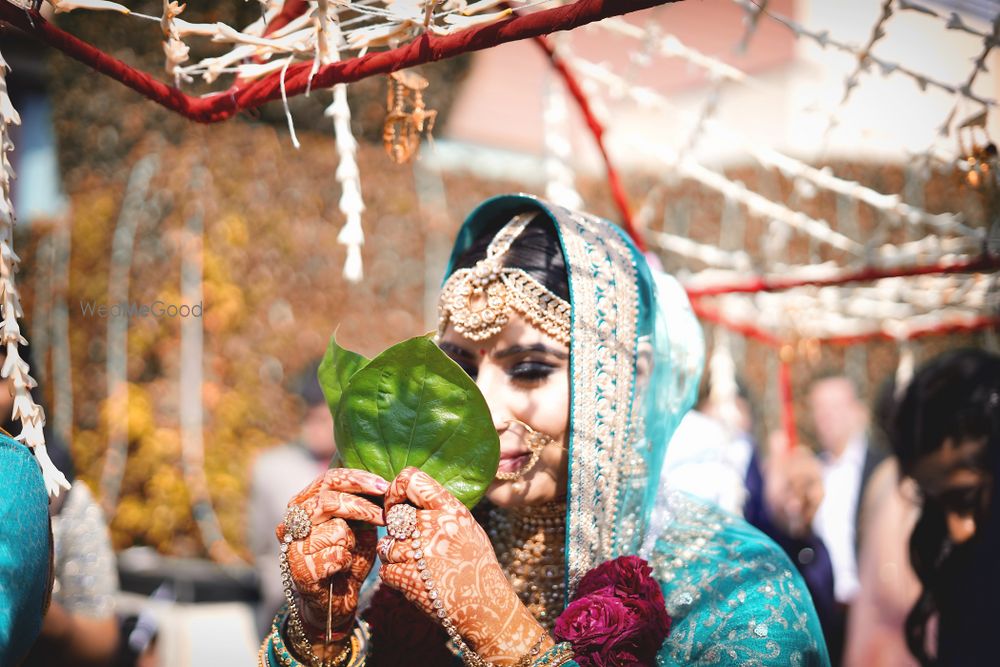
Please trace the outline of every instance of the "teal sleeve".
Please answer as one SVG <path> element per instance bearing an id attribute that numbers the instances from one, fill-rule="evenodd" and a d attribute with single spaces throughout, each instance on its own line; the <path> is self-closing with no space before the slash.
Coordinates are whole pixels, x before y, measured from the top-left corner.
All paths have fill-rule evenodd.
<path id="1" fill-rule="evenodd" d="M 52 547 L 47 495 L 39 466 L 34 457 L 26 446 L 0 434 L 0 665 L 18 665 L 39 634 L 50 584 L 49 575 L 49 560 Z"/>
<path id="2" fill-rule="evenodd" d="M 816 611 L 805 583 L 787 556 L 774 542 L 739 518 L 684 494 L 672 494 L 668 509 L 669 516 L 648 557 L 664 594 L 667 610 L 672 620 L 671 632 L 658 655 L 659 665 L 794 665 L 798 667 L 829 667 L 830 661 Z"/>

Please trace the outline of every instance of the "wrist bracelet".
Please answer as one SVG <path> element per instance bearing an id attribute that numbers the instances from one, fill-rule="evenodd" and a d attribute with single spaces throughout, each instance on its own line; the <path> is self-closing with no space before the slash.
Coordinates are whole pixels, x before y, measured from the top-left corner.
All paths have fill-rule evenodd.
<path id="1" fill-rule="evenodd" d="M 294 598 L 292 575 L 287 553 L 294 539 L 303 539 L 308 536 L 311 531 L 309 514 L 299 506 L 289 505 L 284 518 L 285 535 L 280 545 L 279 562 L 283 591 L 287 604 L 287 620 L 289 640 L 299 655 L 310 660 L 313 667 L 318 667 L 317 662 L 322 663 L 313 652 L 311 644 L 306 635 L 298 612 L 298 608 Z M 276 634 L 280 641 L 280 629 Z M 279 652 L 279 662 L 282 656 Z"/>

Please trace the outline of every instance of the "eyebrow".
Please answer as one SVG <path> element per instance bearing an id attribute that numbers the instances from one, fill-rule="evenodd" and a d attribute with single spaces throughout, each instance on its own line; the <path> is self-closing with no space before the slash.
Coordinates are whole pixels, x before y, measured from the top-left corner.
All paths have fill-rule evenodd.
<path id="1" fill-rule="evenodd" d="M 504 358 L 515 355 L 533 352 L 548 354 L 562 360 L 567 359 L 568 355 L 560 350 L 555 349 L 540 343 L 536 343 L 528 346 L 514 345 L 494 353 L 494 358 Z"/>
<path id="2" fill-rule="evenodd" d="M 470 351 L 453 343 L 443 342 L 438 345 L 441 350 L 454 356 L 466 359 L 473 360 L 475 359 L 475 355 Z"/>

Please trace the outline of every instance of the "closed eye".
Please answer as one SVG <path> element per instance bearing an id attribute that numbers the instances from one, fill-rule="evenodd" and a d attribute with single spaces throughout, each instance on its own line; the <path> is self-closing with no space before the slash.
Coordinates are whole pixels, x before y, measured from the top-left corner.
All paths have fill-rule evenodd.
<path id="1" fill-rule="evenodd" d="M 549 363 L 528 360 L 515 363 L 508 367 L 507 373 L 514 381 L 526 383 L 538 382 L 547 378 L 555 371 L 555 367 Z"/>

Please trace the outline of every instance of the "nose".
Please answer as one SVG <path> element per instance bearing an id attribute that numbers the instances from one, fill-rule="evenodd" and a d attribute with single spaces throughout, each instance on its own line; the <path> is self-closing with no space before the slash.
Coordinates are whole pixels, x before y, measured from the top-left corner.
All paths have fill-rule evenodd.
<path id="1" fill-rule="evenodd" d="M 958 544 L 964 543 L 973 537 L 976 532 L 976 523 L 974 515 L 965 515 L 953 512 L 947 512 L 946 519 L 949 535 L 953 543 Z"/>
<path id="2" fill-rule="evenodd" d="M 499 431 L 512 417 L 506 403 L 503 399 L 504 394 L 501 373 L 484 362 L 480 368 L 477 375 L 476 383 L 484 397 L 490 410 L 494 427 Z"/>

